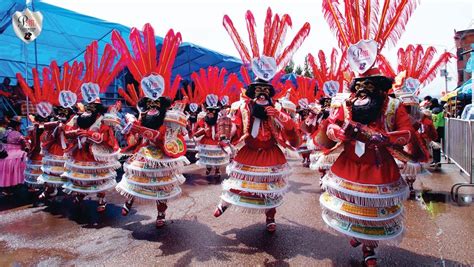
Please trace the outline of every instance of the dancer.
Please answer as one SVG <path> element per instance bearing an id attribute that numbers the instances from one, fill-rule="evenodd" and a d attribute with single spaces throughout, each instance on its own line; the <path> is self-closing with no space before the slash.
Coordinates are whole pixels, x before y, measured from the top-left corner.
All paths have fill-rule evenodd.
<path id="1" fill-rule="evenodd" d="M 45 130 L 41 136 L 41 143 L 43 159 L 42 160 L 42 168 L 43 174 L 37 179 L 44 184 L 44 191 L 38 196 L 39 200 L 48 200 L 56 196 L 58 192 L 57 188 L 61 188 L 67 179 L 60 176 L 65 171 L 64 166 L 66 159 L 64 152 L 67 147 L 66 140 L 64 133 L 64 125 L 67 124 L 75 112 L 74 110 L 77 98 L 76 92 L 79 91 L 81 84 L 80 75 L 83 70 L 83 63 L 74 62 L 72 67 L 66 62 L 63 67 L 63 73 L 61 77 L 60 72 L 57 62 L 53 61 L 50 67 L 52 74 L 52 85 L 55 90 L 53 94 L 50 98 L 52 102 L 54 111 L 51 122 L 45 123 Z"/>
<path id="2" fill-rule="evenodd" d="M 266 230 L 273 233 L 276 229 L 275 216 L 277 207 L 283 203 L 283 195 L 289 185 L 286 180 L 289 175 L 289 166 L 285 157 L 278 144 L 284 147 L 286 142 L 296 148 L 300 143 L 299 131 L 296 123 L 286 114 L 275 109 L 272 98 L 276 94 L 273 85 L 269 82 L 279 70 L 286 66 L 293 54 L 309 33 L 311 27 L 307 22 L 300 30 L 290 45 L 280 52 L 278 48 L 284 41 L 280 33 L 285 32 L 291 20 L 287 14 L 283 15 L 279 28 L 271 33 L 270 28 L 272 24 L 272 10 L 268 8 L 266 18 L 263 54 L 260 55 L 254 29 L 255 22 L 251 11 L 247 11 L 246 16 L 249 32 L 251 38 L 253 59 L 251 58 L 247 48 L 242 42 L 229 17 L 224 15 L 224 25 L 241 55 L 244 64 L 251 64 L 253 73 L 257 76 L 257 80 L 249 85 L 245 95 L 249 98 L 242 99 L 234 118 L 236 132 L 232 139 L 234 144 L 244 143 L 243 147 L 238 151 L 233 162 L 226 168 L 230 178 L 223 182 L 223 192 L 221 196 L 221 201 L 215 211 L 214 216 L 219 217 L 231 204 L 248 211 L 266 213 Z M 274 18 L 278 18 L 277 13 Z"/>
<path id="3" fill-rule="evenodd" d="M 169 110 L 172 103 L 170 98 L 175 97 L 181 79 L 178 75 L 171 86 L 171 71 L 181 40 L 181 34 L 170 29 L 164 39 L 164 44 L 157 63 L 154 29 L 147 22 L 143 29 L 143 41 L 137 28 L 132 28 L 130 35 L 130 40 L 134 39 L 139 40 L 133 48 L 133 56 L 129 51 L 125 42 L 118 32 L 113 31 L 112 38 L 115 47 L 127 60 L 127 64 L 134 78 L 141 83 L 137 91 L 133 85 L 128 87 L 128 93 L 120 89 L 120 93 L 130 105 L 136 106 L 139 112 L 138 120 L 131 114 L 126 115 L 128 124 L 122 133 L 134 136 L 134 143 L 130 144 L 128 148 L 132 155 L 124 165 L 125 174 L 115 189 L 127 199 L 122 208 L 122 216 L 128 215 L 135 200 L 155 201 L 158 213 L 155 224 L 156 228 L 164 227 L 168 200 L 179 196 L 181 192 L 180 184 L 184 183 L 185 179 L 182 173 L 182 167 L 190 163 L 185 156 L 186 148 L 184 137 L 186 130 L 187 120 L 184 113 L 185 103 L 178 102 Z M 145 59 L 140 57 L 142 52 L 152 56 Z"/>
<path id="4" fill-rule="evenodd" d="M 114 132 L 114 127 L 106 118 L 106 109 L 101 102 L 99 93 L 104 92 L 117 74 L 124 66 L 122 57 L 115 62 L 117 55 L 115 51 L 110 45 L 106 45 L 102 56 L 103 60 L 98 61 L 98 44 L 96 40 L 87 47 L 85 55 L 85 64 L 86 70 L 81 82 L 81 97 L 85 103 L 83 112 L 73 117 L 65 126 L 65 135 L 68 145 L 66 150 L 67 158 L 65 165 L 65 171 L 61 176 L 68 180 L 63 186 L 65 192 L 74 196 L 74 203 L 80 203 L 87 194 L 96 194 L 98 201 L 97 212 L 104 212 L 107 204 L 105 193 L 116 185 L 115 179 L 117 175 L 116 171 L 121 165 L 118 160 L 120 150 Z"/>
<path id="5" fill-rule="evenodd" d="M 45 67 L 42 72 L 42 84 L 40 81 L 40 75 L 35 67 L 32 69 L 33 79 L 33 88 L 30 88 L 21 74 L 17 73 L 17 77 L 20 87 L 24 94 L 29 97 L 29 101 L 35 105 L 36 110 L 36 114 L 28 116 L 32 124 L 29 126 L 27 140 L 28 160 L 26 164 L 25 177 L 25 182 L 28 187 L 28 191 L 36 193 L 41 191 L 44 183 L 38 180 L 42 173 L 42 160 L 43 156 L 41 153 L 41 136 L 45 129 L 44 127 L 46 123 L 50 121 L 53 110 L 53 106 L 50 102 L 54 99 L 54 94 L 50 77 L 51 76 L 51 72 L 49 68 Z M 38 204 L 36 201 L 34 204 Z"/>
<path id="6" fill-rule="evenodd" d="M 205 117 L 199 120 L 197 124 L 197 129 L 192 136 L 197 138 L 202 137 L 199 141 L 197 148 L 198 152 L 197 156 L 198 160 L 196 164 L 206 167 L 206 176 L 210 176 L 213 170 L 215 180 L 220 181 L 221 176 L 219 167 L 229 164 L 230 152 L 226 151 L 227 143 L 230 138 L 230 125 L 226 109 L 228 108 L 229 96 L 223 95 L 226 93 L 232 93 L 236 77 L 235 75 L 229 75 L 226 81 L 224 78 L 227 72 L 225 69 L 219 69 L 215 67 L 209 67 L 207 70 L 201 69 L 199 73 L 196 72 L 191 75 L 196 85 L 195 91 L 199 92 L 199 94 L 205 96 L 205 100 L 203 106 L 206 112 Z M 227 127 L 223 126 L 227 123 Z"/>

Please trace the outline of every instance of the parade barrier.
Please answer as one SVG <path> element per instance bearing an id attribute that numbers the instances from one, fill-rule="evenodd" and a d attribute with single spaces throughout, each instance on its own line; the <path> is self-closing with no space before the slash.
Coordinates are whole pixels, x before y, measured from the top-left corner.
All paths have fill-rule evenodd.
<path id="1" fill-rule="evenodd" d="M 474 177 L 473 173 L 474 157 L 474 146 L 473 142 L 474 126 L 474 121 L 451 118 L 446 120 L 445 135 L 446 139 L 445 144 L 446 144 L 445 151 L 446 156 L 460 168 L 460 170 L 470 177 L 469 183 L 458 183 L 453 185 L 451 189 L 451 196 L 452 200 L 460 204 L 468 203 L 472 201 L 472 196 L 466 195 L 460 195 L 460 189 L 466 187 L 474 187 Z"/>

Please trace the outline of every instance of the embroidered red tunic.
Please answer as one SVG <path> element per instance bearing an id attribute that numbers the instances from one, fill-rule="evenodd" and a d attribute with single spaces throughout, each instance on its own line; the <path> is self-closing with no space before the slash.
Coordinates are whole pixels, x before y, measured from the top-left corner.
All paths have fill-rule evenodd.
<path id="1" fill-rule="evenodd" d="M 377 185 L 395 182 L 400 178 L 400 174 L 398 166 L 389 151 L 383 147 L 379 147 L 379 153 L 381 160 L 377 166 L 376 150 L 366 145 L 364 154 L 360 157 L 355 154 L 356 140 L 350 140 L 343 143 L 344 149 L 340 156 L 332 166 L 331 171 L 336 175 L 352 182 L 364 184 L 373 184 Z M 367 125 L 372 129 L 383 133 L 389 131 L 409 130 L 414 137 L 414 131 L 409 116 L 404 108 L 399 108 L 398 100 L 392 99 L 386 102 L 380 117 L 374 122 Z M 350 113 L 346 107 L 340 107 L 330 120 L 333 121 L 344 121 L 346 117 L 353 119 Z"/>

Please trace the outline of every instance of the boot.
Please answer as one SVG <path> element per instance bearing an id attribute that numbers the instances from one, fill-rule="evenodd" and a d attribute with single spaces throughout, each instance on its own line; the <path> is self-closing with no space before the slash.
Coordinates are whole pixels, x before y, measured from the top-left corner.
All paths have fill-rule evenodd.
<path id="1" fill-rule="evenodd" d="M 130 198 L 130 199 L 126 201 L 123 205 L 121 212 L 122 216 L 127 216 L 129 213 L 132 206 L 134 202 L 134 198 Z"/>
<path id="2" fill-rule="evenodd" d="M 101 213 L 105 212 L 106 207 L 107 205 L 107 201 L 105 199 L 105 193 L 103 192 L 101 192 L 97 194 L 97 196 L 99 199 L 98 207 L 97 208 L 97 212 Z"/>
<path id="3" fill-rule="evenodd" d="M 370 246 L 364 245 L 362 248 L 364 260 L 365 265 L 368 267 L 373 267 L 377 266 L 377 257 L 376 259 L 374 248 Z"/>
<path id="4" fill-rule="evenodd" d="M 216 218 L 222 215 L 228 207 L 223 205 L 222 204 L 221 202 L 216 208 L 215 212 L 214 213 L 214 217 L 216 217 Z"/>
<path id="5" fill-rule="evenodd" d="M 166 201 L 157 201 L 157 209 L 158 213 L 155 225 L 157 229 L 163 227 L 165 224 L 165 212 L 167 208 L 167 206 Z"/>
<path id="6" fill-rule="evenodd" d="M 267 232 L 272 233 L 273 233 L 276 231 L 276 227 L 275 218 L 274 218 L 276 213 L 276 209 L 275 208 L 271 208 L 273 209 L 270 209 L 265 212 L 266 216 L 266 228 Z"/>

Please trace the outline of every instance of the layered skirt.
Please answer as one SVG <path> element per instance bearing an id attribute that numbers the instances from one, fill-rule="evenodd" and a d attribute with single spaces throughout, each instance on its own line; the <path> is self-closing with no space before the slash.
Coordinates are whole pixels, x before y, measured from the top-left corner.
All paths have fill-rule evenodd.
<path id="1" fill-rule="evenodd" d="M 203 137 L 197 147 L 198 152 L 196 156 L 199 160 L 195 164 L 202 166 L 209 166 L 216 167 L 226 165 L 228 164 L 230 159 L 230 155 L 219 146 L 217 141 L 207 137 Z"/>
<path id="2" fill-rule="evenodd" d="M 64 165 L 66 161 L 66 156 L 45 155 L 42 160 L 42 168 L 41 166 L 42 174 L 38 178 L 38 182 L 47 184 L 49 186 L 58 188 L 63 186 L 63 184 L 67 182 L 67 178 L 61 176 L 65 171 Z"/>
<path id="3" fill-rule="evenodd" d="M 222 182 L 223 190 L 221 198 L 225 203 L 229 203 L 249 212 L 264 212 L 268 209 L 279 207 L 283 202 L 283 196 L 288 187 L 287 179 L 290 174 L 290 168 L 282 151 L 274 141 L 268 142 L 251 141 L 246 143 L 238 152 L 233 162 L 227 167 L 227 171 L 229 178 Z"/>
<path id="4" fill-rule="evenodd" d="M 43 182 L 39 181 L 38 179 L 43 172 L 41 166 L 42 168 L 42 161 L 41 157 L 35 157 L 35 159 L 29 159 L 26 163 L 26 168 L 24 172 L 24 181 L 27 185 L 28 187 L 33 188 L 39 188 L 43 186 Z"/>
<path id="5" fill-rule="evenodd" d="M 185 179 L 182 173 L 182 167 L 190 163 L 184 155 L 177 158 L 171 158 L 162 153 L 160 149 L 154 146 L 147 146 L 142 148 L 135 154 L 124 164 L 124 174 L 122 179 L 116 187 L 118 192 L 128 198 L 137 198 L 143 200 L 164 200 L 171 199 L 180 195 L 181 191 L 180 184 L 184 183 Z"/>
<path id="6" fill-rule="evenodd" d="M 323 212 L 322 216 L 325 223 L 335 230 L 348 236 L 356 238 L 366 244 L 372 244 L 379 241 L 390 240 L 400 237 L 404 230 L 403 217 L 404 210 L 402 202 L 408 197 L 409 192 L 408 187 L 402 178 L 397 181 L 392 183 L 376 185 L 372 184 L 364 184 L 352 182 L 338 176 L 331 171 L 323 178 L 323 188 L 327 191 L 320 196 L 320 203 L 323 208 Z"/>
<path id="7" fill-rule="evenodd" d="M 116 178 L 117 174 L 115 170 L 122 166 L 118 160 L 119 156 L 119 151 L 114 151 L 110 148 L 96 145 L 92 145 L 92 150 L 95 161 L 84 161 L 76 160 L 71 157 L 65 162 L 65 172 L 60 176 L 68 180 L 63 186 L 64 192 L 68 193 L 92 194 L 106 191 L 116 186 Z"/>

